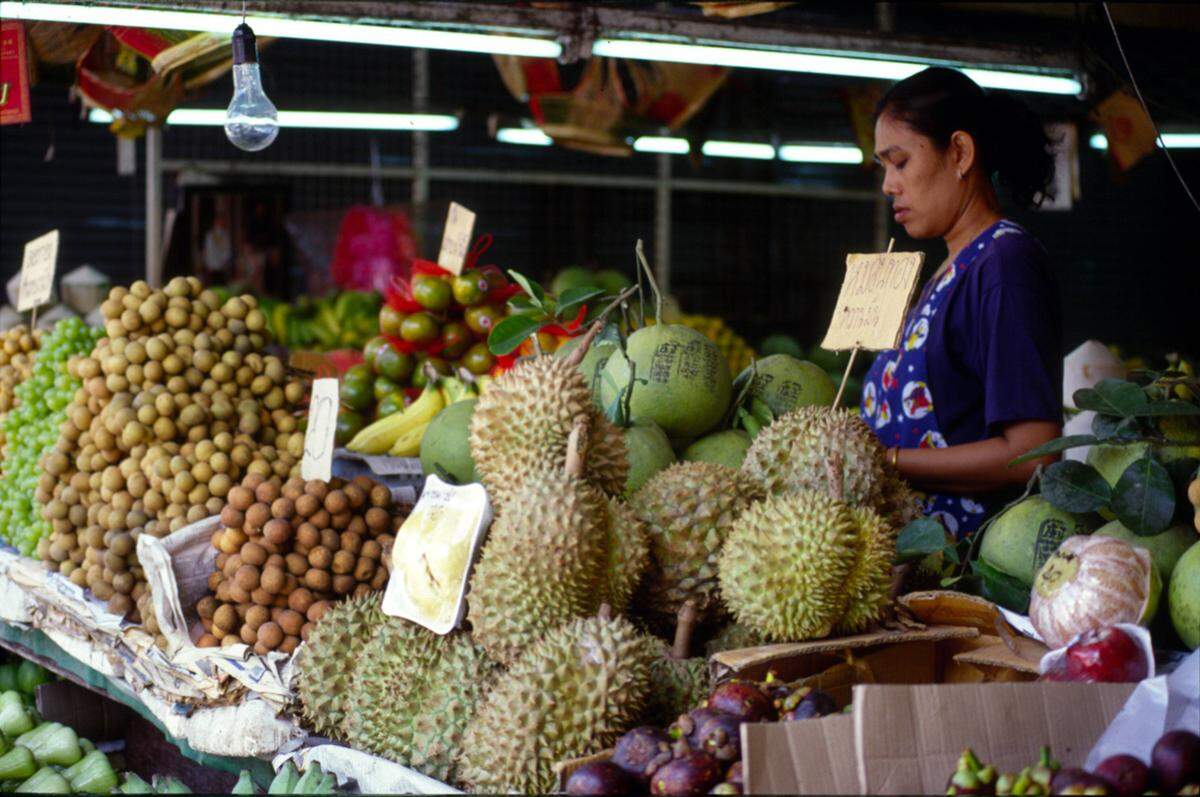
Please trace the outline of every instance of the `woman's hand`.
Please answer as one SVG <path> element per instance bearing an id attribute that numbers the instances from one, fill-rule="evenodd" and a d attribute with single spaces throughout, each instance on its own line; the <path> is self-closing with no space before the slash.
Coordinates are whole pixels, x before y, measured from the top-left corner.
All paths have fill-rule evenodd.
<path id="1" fill-rule="evenodd" d="M 1050 456 L 1009 467 L 1008 463 L 1027 452 L 1061 435 L 1061 425 L 1047 421 L 1029 420 L 1008 424 L 1001 435 L 978 442 L 938 449 L 908 448 L 898 450 L 897 464 L 902 476 L 918 488 L 945 493 L 972 494 L 997 490 L 1013 486 L 1024 486 L 1039 465 L 1047 465 L 1057 460 L 1057 456 Z"/>

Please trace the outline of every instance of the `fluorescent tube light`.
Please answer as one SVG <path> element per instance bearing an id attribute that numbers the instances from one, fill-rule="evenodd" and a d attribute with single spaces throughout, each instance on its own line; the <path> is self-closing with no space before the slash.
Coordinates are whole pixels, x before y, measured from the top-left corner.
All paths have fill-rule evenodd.
<path id="1" fill-rule="evenodd" d="M 247 16 L 245 20 L 259 37 L 295 38 L 309 40 L 552 58 L 557 58 L 562 52 L 561 44 L 551 39 L 473 33 L 422 28 L 321 21 L 264 16 Z M 0 16 L 6 19 L 51 21 L 84 24 L 141 27 L 229 34 L 243 21 L 242 15 L 61 3 L 21 2 L 6 0 L 0 3 Z"/>
<path id="2" fill-rule="evenodd" d="M 702 154 L 706 156 L 769 160 L 775 157 L 775 149 L 771 144 L 713 140 L 704 142 L 702 146 Z"/>
<path id="3" fill-rule="evenodd" d="M 637 152 L 672 154 L 687 154 L 690 150 L 689 140 L 683 138 L 662 136 L 640 136 L 633 141 L 633 149 Z"/>
<path id="4" fill-rule="evenodd" d="M 788 144 L 779 147 L 778 156 L 780 160 L 794 162 L 828 163 L 841 164 L 861 164 L 863 160 L 861 151 L 857 146 L 841 144 Z"/>
<path id="5" fill-rule="evenodd" d="M 541 130 L 537 128 L 503 127 L 496 131 L 496 140 L 504 143 L 525 145 L 548 146 L 553 143 L 552 139 Z"/>
<path id="6" fill-rule="evenodd" d="M 1200 148 L 1200 133 L 1161 133 L 1163 145 L 1171 149 L 1191 149 Z M 1091 136 L 1089 143 L 1093 149 L 1102 150 L 1107 150 L 1108 144 L 1105 134 L 1097 133 Z"/>
<path id="7" fill-rule="evenodd" d="M 307 111 L 284 111 L 278 113 L 279 127 L 354 130 L 417 131 L 445 132 L 457 129 L 460 122 L 456 116 L 440 114 L 365 113 Z M 226 117 L 225 109 L 194 109 L 180 108 L 172 111 L 167 118 L 167 124 L 177 126 L 224 126 Z M 90 122 L 107 124 L 113 122 L 113 115 L 101 109 L 92 109 L 87 116 Z"/>
<path id="8" fill-rule="evenodd" d="M 595 55 L 625 58 L 809 73 L 891 80 L 901 80 L 932 65 L 891 58 L 840 56 L 788 51 L 605 38 L 599 38 L 593 45 L 592 51 Z M 970 68 L 962 70 L 983 87 L 1058 94 L 1080 94 L 1082 85 L 1073 77 L 1000 70 Z"/>

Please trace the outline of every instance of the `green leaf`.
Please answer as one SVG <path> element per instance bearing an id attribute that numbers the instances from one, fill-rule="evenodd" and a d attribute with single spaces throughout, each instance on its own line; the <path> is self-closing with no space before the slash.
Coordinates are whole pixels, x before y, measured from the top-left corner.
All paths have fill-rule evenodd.
<path id="1" fill-rule="evenodd" d="M 561 320 L 572 319 L 578 313 L 580 308 L 595 298 L 606 294 L 603 289 L 584 286 L 568 289 L 558 297 L 558 304 L 555 316 Z"/>
<path id="2" fill-rule="evenodd" d="M 1113 488 L 1110 509 L 1123 524 L 1138 536 L 1152 536 L 1164 530 L 1169 526 L 1175 510 L 1175 493 L 1171 477 L 1165 467 L 1151 457 L 1146 456 L 1130 464 Z"/>
<path id="3" fill-rule="evenodd" d="M 907 524 L 899 533 L 896 544 L 896 560 L 901 563 L 919 560 L 943 550 L 946 546 L 945 530 L 939 521 L 929 518 L 919 518 Z"/>
<path id="4" fill-rule="evenodd" d="M 1135 418 L 1124 418 L 1097 413 L 1094 417 L 1092 425 L 1093 434 L 1102 442 L 1120 441 L 1122 440 L 1133 441 L 1141 439 L 1141 431 L 1139 421 Z"/>
<path id="5" fill-rule="evenodd" d="M 508 273 L 532 299 L 537 306 L 542 307 L 544 306 L 545 293 L 542 287 L 536 282 L 529 279 L 515 270 L 509 270 Z"/>
<path id="6" fill-rule="evenodd" d="M 958 545 L 954 543 L 947 543 L 942 552 L 945 557 L 955 565 L 961 564 L 961 557 L 958 550 Z"/>
<path id="7" fill-rule="evenodd" d="M 508 306 L 513 313 L 525 313 L 537 311 L 541 309 L 527 294 L 517 294 L 509 299 Z"/>
<path id="8" fill-rule="evenodd" d="M 1028 612 L 1031 589 L 1022 582 L 992 567 L 982 560 L 972 562 L 973 571 L 980 577 L 980 592 L 981 596 L 1011 610 L 1024 614 Z"/>
<path id="9" fill-rule="evenodd" d="M 1148 403 L 1133 414 L 1139 417 L 1162 416 L 1177 416 L 1200 415 L 1200 406 L 1180 400 L 1161 400 Z"/>
<path id="10" fill-rule="evenodd" d="M 943 578 L 939 581 L 941 588 L 948 589 L 956 584 L 965 577 L 961 575 Z"/>
<path id="11" fill-rule="evenodd" d="M 1041 480 L 1041 493 L 1052 505 L 1066 512 L 1077 513 L 1093 512 L 1108 504 L 1111 497 L 1111 487 L 1101 474 L 1092 466 L 1072 460 L 1065 460 L 1051 465 L 1044 471 Z"/>
<path id="12" fill-rule="evenodd" d="M 491 332 L 488 339 L 488 348 L 491 353 L 498 356 L 508 354 L 514 351 L 527 339 L 540 328 L 542 322 L 528 314 L 521 314 L 509 316 L 498 323 Z"/>
<path id="13" fill-rule="evenodd" d="M 1099 441 L 1092 435 L 1069 435 L 1048 442 L 1031 450 L 1025 454 L 1011 461 L 1008 466 L 1012 466 L 1077 447 L 1093 445 Z"/>
<path id="14" fill-rule="evenodd" d="M 1148 400 L 1142 389 L 1133 383 L 1118 379 L 1104 379 L 1092 388 L 1082 389 L 1075 392 L 1074 397 L 1075 406 L 1081 410 L 1092 410 L 1100 413 L 1125 417 L 1132 417 L 1138 409 L 1146 405 Z"/>

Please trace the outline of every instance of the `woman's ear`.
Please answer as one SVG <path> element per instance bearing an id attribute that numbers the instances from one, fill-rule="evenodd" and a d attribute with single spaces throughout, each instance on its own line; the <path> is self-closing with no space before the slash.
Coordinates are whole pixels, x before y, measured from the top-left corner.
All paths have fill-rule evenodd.
<path id="1" fill-rule="evenodd" d="M 966 131 L 958 130 L 951 135 L 949 143 L 950 154 L 955 168 L 960 179 L 969 173 L 975 162 L 977 153 L 975 138 Z"/>

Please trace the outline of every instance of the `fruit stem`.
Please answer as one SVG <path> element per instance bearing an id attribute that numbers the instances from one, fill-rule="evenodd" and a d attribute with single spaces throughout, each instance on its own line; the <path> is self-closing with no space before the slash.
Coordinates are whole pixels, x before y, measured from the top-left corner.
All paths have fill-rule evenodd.
<path id="1" fill-rule="evenodd" d="M 689 657 L 691 645 L 691 639 L 697 618 L 697 613 L 694 601 L 687 599 L 678 611 L 674 640 L 670 655 L 672 659 L 681 660 Z"/>
<path id="2" fill-rule="evenodd" d="M 597 616 L 599 619 L 607 621 L 612 619 L 612 608 L 610 604 L 604 601 L 599 607 L 597 611 Z"/>
<path id="3" fill-rule="evenodd" d="M 834 453 L 830 457 L 826 464 L 829 483 L 829 494 L 835 500 L 840 502 L 844 500 L 843 471 L 843 460 L 840 453 Z"/>
<path id="4" fill-rule="evenodd" d="M 660 291 L 652 271 L 644 255 L 644 247 L 642 239 L 638 239 L 635 249 L 636 255 L 641 266 L 645 271 L 648 281 L 655 296 L 656 317 L 656 322 L 660 324 L 665 323 L 662 313 L 663 305 L 663 299 Z"/>
<path id="5" fill-rule="evenodd" d="M 591 417 L 585 414 L 577 418 L 572 427 L 569 438 L 565 467 L 565 472 L 569 475 L 578 478 L 584 478 L 591 423 Z"/>

